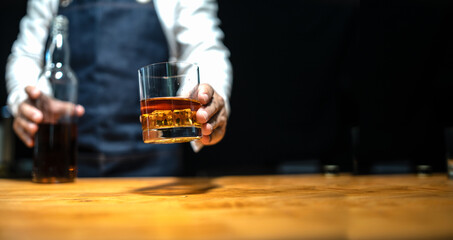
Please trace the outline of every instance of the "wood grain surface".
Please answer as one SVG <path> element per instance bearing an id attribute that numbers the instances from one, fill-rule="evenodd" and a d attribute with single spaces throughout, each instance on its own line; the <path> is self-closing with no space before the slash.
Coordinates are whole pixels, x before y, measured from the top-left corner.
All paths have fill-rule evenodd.
<path id="1" fill-rule="evenodd" d="M 327 177 L 320 175 L 302 175 L 278 176 L 251 176 L 208 178 L 118 178 L 78 179 L 75 183 L 59 184 L 36 184 L 26 180 L 0 179 L 0 239 L 62 239 L 66 240 L 77 239 L 453 239 L 453 182 L 442 175 L 419 177 L 410 175 L 372 176 L 347 176 Z"/>

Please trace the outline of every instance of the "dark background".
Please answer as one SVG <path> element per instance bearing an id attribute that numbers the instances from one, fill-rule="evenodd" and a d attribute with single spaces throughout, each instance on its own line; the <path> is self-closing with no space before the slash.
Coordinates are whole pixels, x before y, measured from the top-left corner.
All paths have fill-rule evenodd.
<path id="1" fill-rule="evenodd" d="M 186 174 L 207 175 L 297 173 L 320 172 L 325 164 L 338 164 L 343 172 L 370 173 L 415 172 L 416 165 L 430 164 L 434 171 L 445 171 L 444 128 L 452 125 L 453 55 L 452 45 L 453 13 L 449 1 L 429 0 L 404 1 L 400 0 L 376 1 L 343 0 L 261 1 L 219 0 L 219 15 L 225 35 L 224 43 L 230 50 L 234 73 L 234 80 L 231 101 L 232 110 L 225 138 L 217 145 L 204 148 L 200 153 L 194 154 L 187 148 L 185 168 Z M 25 12 L 26 1 L 22 0 L 1 1 L 1 38 L 0 72 L 3 77 L 6 59 L 18 30 L 18 22 Z M 16 139 L 16 159 L 26 159 L 31 157 L 31 151 L 27 149 Z M 1 90 L 0 104 L 5 105 L 5 91 L 3 86 Z"/>

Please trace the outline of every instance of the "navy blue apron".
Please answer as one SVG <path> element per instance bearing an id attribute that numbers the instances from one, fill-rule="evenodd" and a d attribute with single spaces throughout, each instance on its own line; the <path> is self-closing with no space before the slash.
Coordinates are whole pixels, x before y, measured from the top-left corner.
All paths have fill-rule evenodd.
<path id="1" fill-rule="evenodd" d="M 71 66 L 75 71 L 79 81 L 79 103 L 85 107 L 86 112 L 84 116 L 79 119 L 78 126 L 79 133 L 78 140 L 79 147 L 78 172 L 78 177 L 115 176 L 151 176 L 176 175 L 183 155 L 180 144 L 162 145 L 143 144 L 140 121 L 139 92 L 137 72 L 139 67 L 158 62 L 167 61 L 169 57 L 167 42 L 154 7 L 153 1 L 146 3 L 140 3 L 134 0 L 73 0 L 68 6 L 59 6 L 59 13 L 68 17 L 69 21 L 69 39 L 71 51 Z"/>

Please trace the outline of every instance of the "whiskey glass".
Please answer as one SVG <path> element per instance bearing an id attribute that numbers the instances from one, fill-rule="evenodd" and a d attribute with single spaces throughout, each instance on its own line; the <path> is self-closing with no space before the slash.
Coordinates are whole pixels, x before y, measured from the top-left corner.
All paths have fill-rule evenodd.
<path id="1" fill-rule="evenodd" d="M 198 88 L 200 81 L 199 72 L 199 68 L 196 64 L 181 62 L 162 62 L 148 65 L 140 68 L 138 71 L 140 98 L 140 104 L 141 114 L 140 119 L 142 127 L 144 143 L 155 143 L 160 144 L 190 142 L 194 140 L 201 139 L 201 124 L 196 121 L 196 111 L 202 106 L 198 98 Z"/>

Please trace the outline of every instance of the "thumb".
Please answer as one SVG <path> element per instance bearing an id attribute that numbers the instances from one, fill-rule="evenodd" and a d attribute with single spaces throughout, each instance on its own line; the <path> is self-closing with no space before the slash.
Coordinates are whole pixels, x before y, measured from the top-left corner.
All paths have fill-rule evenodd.
<path id="1" fill-rule="evenodd" d="M 25 91 L 29 97 L 30 99 L 34 100 L 38 99 L 41 95 L 41 91 L 35 87 L 33 86 L 27 86 L 25 89 Z"/>

